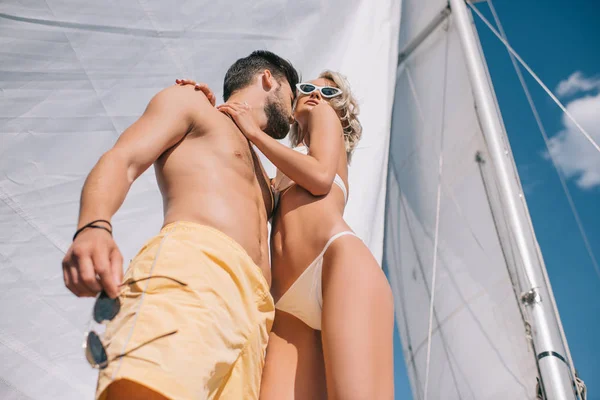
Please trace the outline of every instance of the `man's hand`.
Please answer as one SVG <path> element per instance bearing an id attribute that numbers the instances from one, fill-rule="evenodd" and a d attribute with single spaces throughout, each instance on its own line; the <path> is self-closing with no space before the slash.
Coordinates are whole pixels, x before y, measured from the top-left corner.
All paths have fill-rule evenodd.
<path id="1" fill-rule="evenodd" d="M 193 128 L 204 126 L 206 111 L 214 112 L 213 107 L 207 99 L 191 90 L 170 86 L 157 94 L 151 99 L 142 116 L 122 133 L 113 147 L 103 154 L 86 179 L 82 191 L 78 225 L 80 229 L 88 224 L 98 225 L 106 222 L 106 229 L 110 228 L 108 221 L 117 211 L 122 204 L 133 182 L 169 149 L 184 139 Z M 92 296 L 103 289 L 112 298 L 118 295 L 119 284 L 122 280 L 122 257 L 109 232 L 89 227 L 80 232 L 69 249 L 63 261 L 63 269 L 65 284 L 76 296 Z"/>
<path id="2" fill-rule="evenodd" d="M 93 297 L 103 289 L 111 298 L 117 297 L 123 277 L 123 258 L 112 237 L 109 233 L 101 229 L 87 228 L 78 235 L 64 257 L 62 265 L 65 284 L 69 290 L 79 297 Z"/>
<path id="3" fill-rule="evenodd" d="M 195 90 L 203 92 L 211 104 L 215 106 L 216 102 L 216 98 L 214 94 L 210 88 L 204 83 L 197 83 L 196 81 L 188 79 L 176 79 L 176 84 L 183 86 L 188 85 L 194 85 Z"/>

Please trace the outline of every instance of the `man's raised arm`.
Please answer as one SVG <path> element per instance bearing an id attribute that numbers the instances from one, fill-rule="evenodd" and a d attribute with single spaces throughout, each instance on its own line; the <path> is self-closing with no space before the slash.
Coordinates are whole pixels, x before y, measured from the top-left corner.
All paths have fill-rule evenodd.
<path id="1" fill-rule="evenodd" d="M 149 103 L 143 115 L 122 134 L 114 146 L 101 157 L 88 176 L 82 190 L 79 220 L 77 229 L 78 233 L 63 261 L 63 273 L 66 286 L 77 296 L 92 296 L 104 289 L 110 297 L 116 297 L 122 278 L 122 257 L 112 237 L 112 227 L 109 222 L 123 202 L 132 183 L 169 148 L 181 141 L 194 125 L 193 111 L 203 107 L 212 107 L 206 97 L 197 93 L 190 87 L 172 86 L 158 93 Z M 91 227 L 83 228 L 94 221 Z"/>

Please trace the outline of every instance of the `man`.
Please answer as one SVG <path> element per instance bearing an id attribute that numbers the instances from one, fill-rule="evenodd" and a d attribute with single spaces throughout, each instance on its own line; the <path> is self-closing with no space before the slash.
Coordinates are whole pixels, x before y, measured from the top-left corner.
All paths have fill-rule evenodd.
<path id="1" fill-rule="evenodd" d="M 121 135 L 114 147 L 102 156 L 87 178 L 82 191 L 78 230 L 63 262 L 65 284 L 76 296 L 93 296 L 102 290 L 111 298 L 118 296 L 120 310 L 107 327 L 104 342 L 108 364 L 99 374 L 96 397 L 104 399 L 181 399 L 202 398 L 257 399 L 268 334 L 274 315 L 274 304 L 269 292 L 270 272 L 268 260 L 267 220 L 273 208 L 270 186 L 258 158 L 249 143 L 231 119 L 213 107 L 210 101 L 191 86 L 173 86 L 158 93 L 150 102 L 143 115 Z M 249 56 L 236 61 L 227 72 L 224 84 L 224 100 L 248 103 L 258 125 L 275 138 L 283 138 L 288 132 L 298 74 L 290 63 L 268 51 L 255 51 Z M 164 224 L 160 233 L 145 244 L 122 277 L 122 257 L 112 237 L 111 218 L 122 203 L 133 181 L 153 163 L 164 203 Z"/>

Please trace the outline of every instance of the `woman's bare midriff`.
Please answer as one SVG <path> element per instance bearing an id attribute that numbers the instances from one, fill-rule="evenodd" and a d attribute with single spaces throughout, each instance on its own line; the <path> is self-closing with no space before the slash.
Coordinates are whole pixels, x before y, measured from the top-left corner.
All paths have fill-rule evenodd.
<path id="1" fill-rule="evenodd" d="M 271 239 L 271 271 L 273 279 L 271 291 L 276 301 L 280 298 L 310 264 L 320 253 L 326 243 L 334 233 L 351 229 L 343 219 L 344 199 L 341 189 L 334 185 L 327 196 L 315 197 L 299 186 L 294 185 L 282 195 L 279 207 L 273 220 Z"/>

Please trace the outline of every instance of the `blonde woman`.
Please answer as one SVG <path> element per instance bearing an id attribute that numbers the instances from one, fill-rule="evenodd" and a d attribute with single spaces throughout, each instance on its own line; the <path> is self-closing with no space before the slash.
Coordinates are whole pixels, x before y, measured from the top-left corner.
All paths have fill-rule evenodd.
<path id="1" fill-rule="evenodd" d="M 390 287 L 380 267 L 365 244 L 354 234 L 342 217 L 348 196 L 348 163 L 363 130 L 357 118 L 358 107 L 346 79 L 340 73 L 325 71 L 315 80 L 298 84 L 294 110 L 294 122 L 290 134 L 292 150 L 261 131 L 252 116 L 253 111 L 245 102 L 224 104 L 217 107 L 232 118 L 244 134 L 279 169 L 272 185 L 280 200 L 272 222 L 271 249 L 272 294 L 276 305 L 275 321 L 270 336 L 261 386 L 261 400 L 308 399 L 393 399 L 393 302 Z"/>

